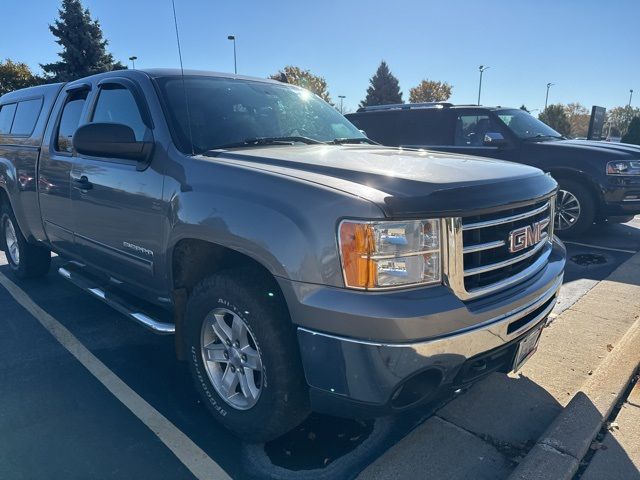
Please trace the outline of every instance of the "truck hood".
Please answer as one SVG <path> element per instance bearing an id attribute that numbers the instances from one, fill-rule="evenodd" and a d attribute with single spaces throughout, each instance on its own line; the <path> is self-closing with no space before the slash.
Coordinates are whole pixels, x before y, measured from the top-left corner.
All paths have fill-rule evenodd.
<path id="1" fill-rule="evenodd" d="M 614 160 L 621 160 L 640 159 L 640 146 L 628 144 L 598 141 L 566 140 L 559 140 L 557 141 L 533 142 L 527 142 L 527 148 L 532 152 L 539 152 L 543 151 L 567 158 L 569 157 L 587 159 L 602 159 L 603 163 Z"/>
<path id="2" fill-rule="evenodd" d="M 339 190 L 365 198 L 378 204 L 388 216 L 415 216 L 419 215 L 454 216 L 484 213 L 497 207 L 514 206 L 550 195 L 556 188 L 556 182 L 537 168 L 491 159 L 438 152 L 410 150 L 368 145 L 296 145 L 258 147 L 212 152 L 203 157 L 208 160 L 285 175 Z"/>

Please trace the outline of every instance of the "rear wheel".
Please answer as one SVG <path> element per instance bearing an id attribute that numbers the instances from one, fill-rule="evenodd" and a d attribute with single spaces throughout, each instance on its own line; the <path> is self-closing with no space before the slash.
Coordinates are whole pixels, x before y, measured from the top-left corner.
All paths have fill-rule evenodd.
<path id="1" fill-rule="evenodd" d="M 297 426 L 308 415 L 308 397 L 295 334 L 284 302 L 276 288 L 269 288 L 270 280 L 252 270 L 215 274 L 204 280 L 195 288 L 188 301 L 185 329 L 190 368 L 197 387 L 206 405 L 220 423 L 245 440 L 260 442 L 271 440 Z"/>
<path id="2" fill-rule="evenodd" d="M 595 219 L 596 208 L 593 196 L 589 190 L 581 184 L 572 180 L 559 179 L 559 189 L 556 202 L 555 227 L 556 233 L 562 236 L 574 236 L 585 232 L 592 226 Z"/>
<path id="3" fill-rule="evenodd" d="M 0 229 L 2 245 L 6 255 L 7 261 L 14 274 L 20 278 L 28 278 L 39 277 L 47 274 L 50 268 L 51 256 L 50 250 L 45 247 L 28 243 L 20 230 L 14 215 L 10 207 L 5 203 L 0 211 Z"/>

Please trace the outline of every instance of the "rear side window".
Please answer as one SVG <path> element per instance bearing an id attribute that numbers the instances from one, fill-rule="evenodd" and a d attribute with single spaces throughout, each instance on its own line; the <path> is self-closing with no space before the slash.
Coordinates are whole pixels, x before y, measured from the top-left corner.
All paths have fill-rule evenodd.
<path id="1" fill-rule="evenodd" d="M 91 122 L 119 123 L 131 127 L 135 134 L 136 140 L 142 140 L 146 129 L 136 102 L 131 91 L 124 87 L 118 86 L 109 86 L 101 89 Z"/>
<path id="2" fill-rule="evenodd" d="M 11 129 L 16 109 L 16 103 L 3 105 L 0 109 L 0 134 L 9 134 Z"/>
<path id="3" fill-rule="evenodd" d="M 445 110 L 432 108 L 422 109 L 421 108 L 403 111 L 402 120 L 401 140 L 400 145 L 407 146 L 427 146 L 446 145 L 450 144 L 452 134 L 448 115 Z"/>
<path id="4" fill-rule="evenodd" d="M 87 96 L 87 90 L 77 92 L 73 92 L 68 96 L 63 109 L 58 126 L 55 142 L 55 150 L 62 152 L 71 153 L 73 149 L 72 146 L 72 138 L 79 125 L 83 109 Z"/>
<path id="5" fill-rule="evenodd" d="M 401 131 L 400 118 L 401 112 L 397 110 L 388 110 L 390 111 L 368 112 L 351 114 L 346 117 L 358 128 L 365 131 L 367 137 L 381 144 L 391 146 L 397 146 L 401 144 Z"/>
<path id="6" fill-rule="evenodd" d="M 11 135 L 29 135 L 32 133 L 38 119 L 42 105 L 42 100 L 41 98 L 18 102 L 11 130 Z"/>

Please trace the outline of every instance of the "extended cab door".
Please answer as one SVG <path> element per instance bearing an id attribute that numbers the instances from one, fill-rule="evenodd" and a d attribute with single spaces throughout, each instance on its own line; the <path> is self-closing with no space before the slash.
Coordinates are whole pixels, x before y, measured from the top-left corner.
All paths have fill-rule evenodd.
<path id="1" fill-rule="evenodd" d="M 73 151 L 72 140 L 73 135 L 77 129 L 86 109 L 86 102 L 90 89 L 90 84 L 75 83 L 61 93 L 53 109 L 58 114 L 50 120 L 46 130 L 39 164 L 38 179 L 38 186 L 40 206 L 45 232 L 51 244 L 57 252 L 72 256 L 76 254 L 73 238 L 74 220 L 70 196 L 71 192 L 70 181 L 72 168 L 76 158 Z"/>
<path id="2" fill-rule="evenodd" d="M 145 290 L 160 291 L 160 282 L 154 274 L 156 260 L 163 244 L 163 218 L 164 210 L 162 200 L 163 177 L 152 159 L 149 165 L 141 167 L 138 161 L 79 155 L 71 173 L 71 201 L 74 220 L 74 234 L 76 245 L 83 261 L 109 275 L 117 282 L 135 285 Z M 153 133 L 153 125 L 146 101 L 138 84 L 128 78 L 108 78 L 99 82 L 93 95 L 87 118 L 88 122 L 117 123 L 129 126 L 134 132 L 138 141 Z"/>

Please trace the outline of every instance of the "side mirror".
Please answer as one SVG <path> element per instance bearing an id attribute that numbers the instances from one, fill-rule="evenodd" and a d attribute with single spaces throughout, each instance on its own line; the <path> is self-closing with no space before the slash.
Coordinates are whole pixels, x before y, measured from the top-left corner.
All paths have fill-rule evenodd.
<path id="1" fill-rule="evenodd" d="M 484 135 L 483 144 L 486 146 L 498 147 L 506 145 L 507 141 L 501 133 L 493 132 L 489 132 Z"/>
<path id="2" fill-rule="evenodd" d="M 362 129 L 359 129 L 360 133 L 361 133 L 366 137 L 368 138 L 366 131 Z"/>
<path id="3" fill-rule="evenodd" d="M 114 123 L 89 123 L 78 128 L 73 137 L 73 146 L 78 153 L 92 156 L 118 158 L 138 161 L 138 170 L 143 170 L 148 166 L 153 149 L 154 141 L 138 141 L 132 128 L 126 125 Z"/>

